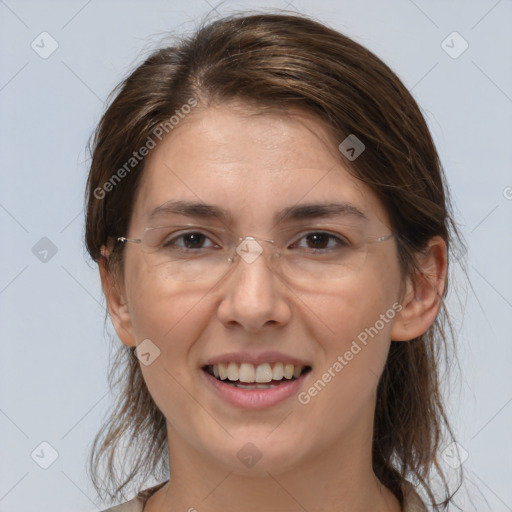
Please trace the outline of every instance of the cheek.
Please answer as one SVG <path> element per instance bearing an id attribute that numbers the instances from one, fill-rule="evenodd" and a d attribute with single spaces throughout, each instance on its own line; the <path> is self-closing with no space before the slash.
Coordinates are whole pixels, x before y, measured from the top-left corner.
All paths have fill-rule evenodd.
<path id="1" fill-rule="evenodd" d="M 354 432 L 354 435 L 371 435 L 366 429 L 367 421 L 373 414 L 375 407 L 376 393 L 380 376 L 384 368 L 390 344 L 391 318 L 394 314 L 394 310 L 383 306 L 383 302 L 367 297 L 364 305 L 354 297 L 354 302 L 346 301 L 338 301 L 341 310 L 337 312 L 336 321 L 331 323 L 336 335 L 323 339 L 323 360 L 314 371 L 308 385 L 298 397 L 305 410 L 305 421 L 315 423 L 320 421 L 325 425 L 324 429 L 323 440 L 327 445 L 342 432 Z M 331 300 L 331 309 L 337 305 Z M 385 320 L 380 319 L 383 313 Z"/>
<path id="2" fill-rule="evenodd" d="M 402 307 L 398 304 L 400 281 L 400 275 L 397 261 L 393 259 L 380 259 L 378 266 L 366 268 L 364 272 L 340 282 L 340 289 L 335 293 L 318 297 L 315 302 L 317 310 L 321 315 L 322 323 L 318 322 L 317 337 L 322 346 L 324 359 L 322 367 L 315 374 L 316 382 L 310 394 L 322 394 L 323 398 L 318 401 L 318 405 L 336 402 L 358 408 L 374 397 L 378 382 L 386 361 L 391 341 L 391 330 L 397 311 Z M 325 337 L 326 325 L 330 334 Z"/>
<path id="3" fill-rule="evenodd" d="M 193 311 L 195 304 L 200 301 L 201 296 L 193 286 L 186 283 L 177 284 L 151 271 L 140 250 L 138 253 L 132 252 L 126 255 L 125 266 L 125 285 L 129 308 L 131 322 L 137 342 L 147 338 L 151 339 L 158 344 L 164 344 L 167 349 L 177 344 L 170 343 L 183 326 L 183 321 L 189 312 Z"/>
<path id="4" fill-rule="evenodd" d="M 201 417 L 201 409 L 195 400 L 191 400 L 187 391 L 200 369 L 191 366 L 190 354 L 194 347 L 194 342 L 205 328 L 212 313 L 208 308 L 208 302 L 205 298 L 205 292 L 199 293 L 184 286 L 172 286 L 167 282 L 142 271 L 132 274 L 130 310 L 133 330 L 137 343 L 147 339 L 151 340 L 158 355 L 149 365 L 141 364 L 142 374 L 152 398 L 158 407 L 170 421 L 183 416 L 188 418 Z"/>
<path id="5" fill-rule="evenodd" d="M 329 335 L 318 338 L 340 350 L 350 345 L 350 341 L 359 336 L 364 339 L 366 332 L 377 324 L 379 335 L 384 338 L 390 334 L 392 322 L 396 314 L 393 306 L 399 300 L 400 278 L 397 264 L 380 260 L 378 267 L 365 269 L 366 271 L 339 281 L 339 285 L 330 289 L 328 293 L 308 294 L 303 297 L 304 304 L 310 307 L 321 321 L 317 323 L 324 326 L 324 330 Z M 385 314 L 384 323 L 380 318 Z"/>
<path id="6" fill-rule="evenodd" d="M 137 344 L 148 338 L 157 348 L 158 357 L 153 364 L 141 367 L 149 387 L 153 379 L 161 380 L 167 386 L 174 381 L 173 377 L 182 381 L 198 368 L 190 368 L 190 353 L 196 340 L 208 322 L 212 313 L 208 307 L 207 290 L 197 291 L 192 284 L 182 283 L 178 285 L 149 272 L 143 262 L 130 267 L 129 277 L 126 281 L 126 289 L 129 300 L 130 317 L 133 331 Z M 163 394 L 158 386 L 153 386 L 152 393 Z"/>
<path id="7" fill-rule="evenodd" d="M 386 293 L 381 293 L 377 290 L 364 288 L 363 284 L 360 280 L 357 287 L 344 297 L 332 297 L 324 299 L 325 303 L 322 308 L 325 316 L 325 323 L 330 331 L 329 336 L 324 336 L 320 338 L 326 357 L 327 368 L 331 367 L 341 356 L 344 374 L 348 377 L 350 373 L 356 380 L 364 374 L 368 375 L 373 374 L 380 375 L 389 349 L 391 329 L 396 312 L 393 307 L 394 301 L 393 297 Z"/>

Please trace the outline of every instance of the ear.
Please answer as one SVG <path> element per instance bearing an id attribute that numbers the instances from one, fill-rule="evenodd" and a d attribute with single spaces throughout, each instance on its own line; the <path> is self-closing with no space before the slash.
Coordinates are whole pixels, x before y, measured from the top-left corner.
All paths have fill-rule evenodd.
<path id="1" fill-rule="evenodd" d="M 445 289 L 448 263 L 447 246 L 445 240 L 439 236 L 435 236 L 429 241 L 426 249 L 417 255 L 417 261 L 420 272 L 414 276 L 410 276 L 407 280 L 402 302 L 402 310 L 396 315 L 391 334 L 391 341 L 408 341 L 416 338 L 426 332 L 434 322 L 441 306 L 443 293 Z"/>
<path id="2" fill-rule="evenodd" d="M 127 304 L 122 277 L 109 266 L 108 257 L 108 251 L 106 248 L 102 250 L 102 256 L 99 261 L 99 268 L 102 287 L 105 296 L 110 317 L 117 334 L 124 345 L 131 346 L 136 346 L 129 309 Z"/>

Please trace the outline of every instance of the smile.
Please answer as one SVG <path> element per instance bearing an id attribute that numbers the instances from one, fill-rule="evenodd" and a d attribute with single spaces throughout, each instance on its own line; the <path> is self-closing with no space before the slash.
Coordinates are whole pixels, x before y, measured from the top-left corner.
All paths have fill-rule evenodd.
<path id="1" fill-rule="evenodd" d="M 207 381 L 217 394 L 233 405 L 248 409 L 256 409 L 268 407 L 276 404 L 298 392 L 307 374 L 311 371 L 311 367 L 278 362 L 274 363 L 263 363 L 256 366 L 250 363 L 229 362 L 204 366 L 202 369 Z"/>

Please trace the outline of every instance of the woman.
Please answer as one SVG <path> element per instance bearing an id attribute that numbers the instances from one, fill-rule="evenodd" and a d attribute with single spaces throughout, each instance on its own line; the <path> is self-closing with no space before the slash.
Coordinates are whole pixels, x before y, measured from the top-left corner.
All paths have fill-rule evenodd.
<path id="1" fill-rule="evenodd" d="M 99 269 L 110 316 L 123 346 L 115 367 L 122 390 L 116 410 L 95 440 L 90 459 L 94 486 L 118 501 L 137 476 L 143 484 L 149 475 L 163 481 L 114 510 L 154 512 L 168 510 L 298 510 L 402 511 L 443 510 L 453 500 L 437 456 L 451 434 L 440 395 L 437 363 L 446 343 L 444 300 L 446 293 L 449 254 L 458 235 L 452 221 L 442 169 L 431 137 L 417 104 L 394 73 L 372 53 L 340 33 L 300 16 L 260 14 L 225 18 L 209 24 L 175 46 L 156 51 L 123 82 L 97 128 L 88 183 L 86 244 Z M 102 460 L 108 464 L 104 477 L 99 473 Z M 120 475 L 115 458 L 124 457 Z"/>

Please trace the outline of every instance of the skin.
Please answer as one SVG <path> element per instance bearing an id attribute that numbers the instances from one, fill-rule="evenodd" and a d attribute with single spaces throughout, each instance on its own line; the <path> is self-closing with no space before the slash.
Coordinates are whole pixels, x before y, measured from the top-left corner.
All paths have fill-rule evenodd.
<path id="1" fill-rule="evenodd" d="M 444 240 L 434 237 L 420 260 L 425 275 L 402 279 L 394 240 L 373 246 L 361 271 L 342 279 L 340 287 L 290 288 L 266 266 L 263 256 L 250 265 L 239 261 L 228 276 L 210 289 L 194 285 L 172 284 L 150 271 L 140 246 L 128 243 L 124 249 L 124 273 L 116 278 L 103 263 L 100 270 L 112 320 L 122 342 L 131 347 L 148 338 L 159 347 L 161 354 L 150 366 L 140 365 L 149 391 L 167 420 L 172 485 L 167 484 L 149 499 L 144 512 L 177 511 L 294 511 L 400 512 L 399 500 L 373 475 L 371 460 L 372 431 L 378 378 L 384 367 L 391 340 L 409 340 L 425 332 L 438 314 L 446 273 L 447 260 Z M 234 215 L 233 232 L 270 239 L 274 212 L 301 202 L 348 201 L 366 213 L 370 234 L 381 236 L 391 232 L 387 213 L 373 192 L 346 172 L 335 142 L 318 119 L 297 111 L 293 116 L 275 112 L 256 115 L 245 105 L 235 102 L 195 110 L 149 155 L 136 199 L 127 236 L 137 238 L 142 234 L 150 211 L 171 199 L 199 200 L 227 208 Z M 203 380 L 201 367 L 207 359 L 227 352 L 276 350 L 307 360 L 313 368 L 300 391 L 307 389 L 346 351 L 360 332 L 371 326 L 397 301 L 403 308 L 307 406 L 300 403 L 295 396 L 261 411 L 243 411 L 221 400 Z M 251 469 L 242 465 L 236 454 L 249 441 L 255 445 L 263 457 Z"/>

